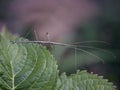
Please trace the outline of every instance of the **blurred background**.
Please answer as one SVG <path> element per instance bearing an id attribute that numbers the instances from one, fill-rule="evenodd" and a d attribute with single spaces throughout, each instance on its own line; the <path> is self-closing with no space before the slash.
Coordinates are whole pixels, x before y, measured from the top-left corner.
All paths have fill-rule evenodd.
<path id="1" fill-rule="evenodd" d="M 0 31 L 3 26 L 6 26 L 11 33 L 19 35 L 29 39 L 30 40 L 49 40 L 45 33 L 49 33 L 50 38 L 48 38 L 52 41 L 71 44 L 75 44 L 77 46 L 77 50 L 73 47 L 63 46 L 58 46 L 51 45 L 50 49 L 53 54 L 58 62 L 60 72 L 67 72 L 68 75 L 74 72 L 78 69 L 83 70 L 87 70 L 90 72 L 96 73 L 97 74 L 102 75 L 110 81 L 114 83 L 118 88 L 119 90 L 120 86 L 120 70 L 119 72 L 120 66 L 120 12 L 120 1 L 118 0 L 59 0 L 61 1 L 53 0 L 0 0 Z"/>

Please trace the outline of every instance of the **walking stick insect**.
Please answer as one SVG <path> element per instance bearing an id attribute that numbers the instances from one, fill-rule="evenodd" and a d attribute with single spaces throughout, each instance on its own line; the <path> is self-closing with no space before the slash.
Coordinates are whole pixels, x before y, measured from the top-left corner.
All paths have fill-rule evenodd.
<path id="1" fill-rule="evenodd" d="M 62 46 L 76 50 L 75 51 L 75 65 L 76 67 L 75 68 L 77 69 L 77 59 L 76 61 L 77 54 L 76 56 L 77 52 L 76 53 L 77 49 L 79 51 L 81 51 L 96 58 L 102 61 L 103 62 L 104 62 L 103 58 L 100 57 L 96 55 L 91 52 L 87 51 L 81 48 L 91 49 L 102 50 L 102 51 L 107 53 L 115 57 L 115 55 L 111 52 L 107 50 L 95 47 L 91 46 L 84 46 L 79 44 L 88 43 L 96 43 L 109 44 L 109 43 L 102 41 L 87 41 L 79 42 L 71 44 L 62 43 L 56 42 L 52 42 L 50 39 L 50 37 L 48 33 L 46 33 L 47 37 L 48 37 L 48 41 L 12 41 L 15 43 L 37 43 L 42 44 L 53 45 Z M 35 31 L 36 39 L 38 39 L 37 34 L 36 36 L 36 32 Z"/>

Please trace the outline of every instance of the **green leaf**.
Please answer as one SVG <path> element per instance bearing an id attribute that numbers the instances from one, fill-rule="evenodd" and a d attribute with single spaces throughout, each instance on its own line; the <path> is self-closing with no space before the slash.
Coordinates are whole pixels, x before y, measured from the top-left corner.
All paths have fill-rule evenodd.
<path id="1" fill-rule="evenodd" d="M 0 38 L 0 89 L 3 90 L 51 90 L 56 83 L 58 75 L 56 62 L 53 57 L 46 49 L 46 48 L 40 45 L 33 43 L 35 44 L 29 43 L 14 43 L 10 41 L 27 41 L 26 39 L 20 38 L 16 36 L 13 36 L 4 31 L 4 32 L 1 33 Z"/>
<path id="2" fill-rule="evenodd" d="M 95 75 L 91 73 L 91 74 L 85 71 L 79 71 L 75 74 L 74 74 L 70 76 L 68 78 L 64 72 L 59 78 L 58 74 L 57 65 L 55 60 L 48 50 L 44 47 L 38 44 L 34 43 L 19 43 L 22 41 L 28 41 L 28 40 L 21 38 L 17 36 L 14 36 L 10 34 L 6 31 L 3 31 L 0 35 L 0 90 L 115 90 L 115 88 L 113 84 L 108 82 L 107 80 L 102 78 L 102 77 Z"/>
<path id="3" fill-rule="evenodd" d="M 108 82 L 108 80 L 104 79 L 103 78 L 103 77 L 95 75 L 97 74 L 92 74 L 91 72 L 91 74 L 85 71 L 77 71 L 77 73 L 72 75 L 68 77 L 67 77 L 65 73 L 63 73 L 57 83 L 56 90 L 115 90 L 115 86 L 113 86 L 113 84 Z"/>

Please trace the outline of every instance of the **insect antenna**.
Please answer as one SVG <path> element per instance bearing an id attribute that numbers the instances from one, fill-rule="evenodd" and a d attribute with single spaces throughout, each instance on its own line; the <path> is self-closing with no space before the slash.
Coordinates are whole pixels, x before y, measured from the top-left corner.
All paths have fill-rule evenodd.
<path id="1" fill-rule="evenodd" d="M 98 41 L 95 40 L 91 41 L 84 41 L 71 43 L 71 44 L 76 45 L 80 44 L 93 43 L 103 44 L 110 45 L 110 43 L 103 41 Z"/>

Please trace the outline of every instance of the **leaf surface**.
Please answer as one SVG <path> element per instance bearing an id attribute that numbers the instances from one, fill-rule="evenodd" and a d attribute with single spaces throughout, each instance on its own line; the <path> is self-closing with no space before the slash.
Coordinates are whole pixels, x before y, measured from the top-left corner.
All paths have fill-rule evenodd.
<path id="1" fill-rule="evenodd" d="M 103 77 L 99 76 L 98 76 L 95 74 L 89 73 L 85 71 L 77 71 L 77 73 L 75 74 L 70 75 L 72 76 L 67 77 L 65 73 L 63 73 L 57 83 L 56 90 L 115 90 L 115 86 L 113 86 L 113 84 L 109 82 L 107 81 L 109 80 L 103 79 Z"/>
<path id="2" fill-rule="evenodd" d="M 57 67 L 56 62 L 53 57 L 46 48 L 38 44 L 32 43 L 14 43 L 10 41 L 28 41 L 24 39 L 14 36 L 11 35 L 5 32 L 3 32 L 0 36 L 0 86 L 1 90 L 51 90 L 55 84 L 57 79 Z"/>

